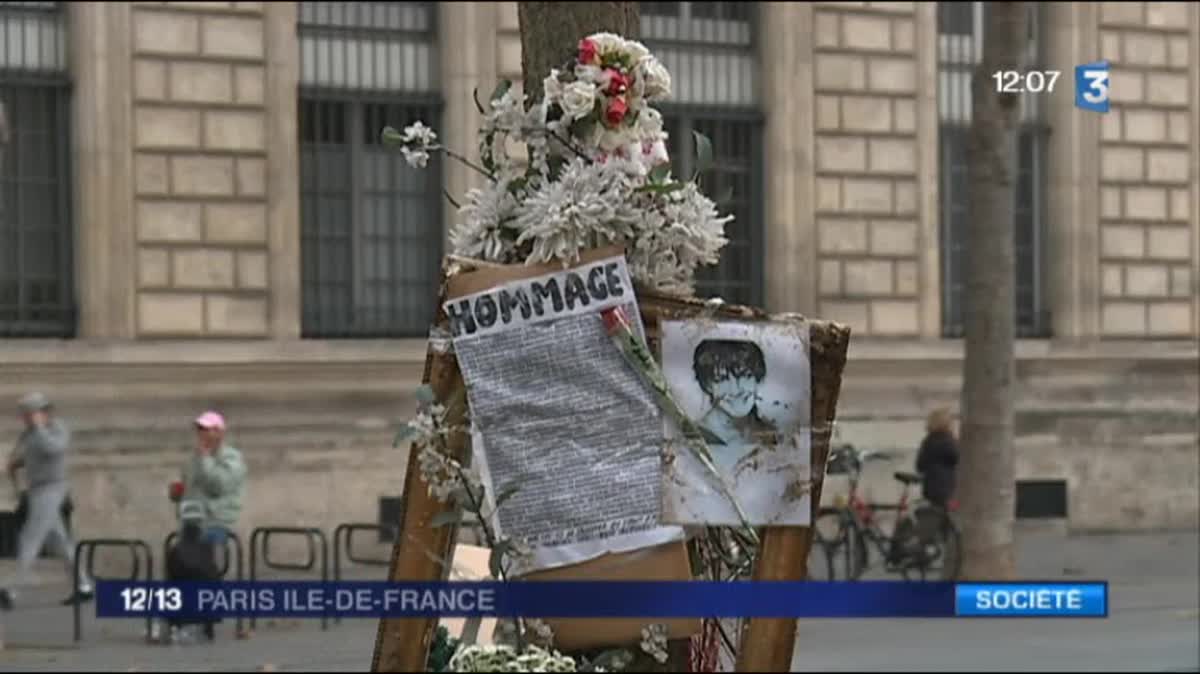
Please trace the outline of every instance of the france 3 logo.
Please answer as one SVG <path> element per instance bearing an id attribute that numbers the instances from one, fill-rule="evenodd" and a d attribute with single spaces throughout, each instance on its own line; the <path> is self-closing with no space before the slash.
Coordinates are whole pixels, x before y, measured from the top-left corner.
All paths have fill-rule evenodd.
<path id="1" fill-rule="evenodd" d="M 1109 69 L 1110 65 L 1108 61 L 1099 61 L 1075 66 L 1075 107 L 1085 110 L 1102 113 L 1108 113 L 1110 109 L 1109 90 L 1110 74 Z"/>

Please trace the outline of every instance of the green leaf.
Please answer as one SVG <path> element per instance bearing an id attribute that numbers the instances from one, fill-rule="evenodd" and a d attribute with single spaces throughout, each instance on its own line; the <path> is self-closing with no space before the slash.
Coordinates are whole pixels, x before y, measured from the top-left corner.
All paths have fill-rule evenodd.
<path id="1" fill-rule="evenodd" d="M 457 525 L 461 523 L 464 517 L 464 512 L 458 509 L 437 513 L 430 521 L 430 528 L 438 528 L 450 525 Z"/>
<path id="2" fill-rule="evenodd" d="M 498 509 L 500 505 L 520 491 L 521 487 L 519 484 L 510 484 L 501 490 L 496 497 L 495 507 Z"/>
<path id="3" fill-rule="evenodd" d="M 671 171 L 671 167 L 669 163 L 663 163 L 653 168 L 648 175 L 649 182 L 653 184 L 661 184 L 666 180 Z"/>
<path id="4" fill-rule="evenodd" d="M 503 97 L 512 87 L 512 81 L 507 79 L 502 79 L 493 91 L 489 100 L 493 103 Z"/>
<path id="5" fill-rule="evenodd" d="M 696 142 L 696 173 L 702 173 L 712 168 L 714 164 L 712 144 L 708 137 L 697 131 L 692 132 Z"/>
<path id="6" fill-rule="evenodd" d="M 413 392 L 418 403 L 426 405 L 431 404 L 435 401 L 436 397 L 431 387 L 427 384 L 423 384 Z"/>
<path id="7" fill-rule="evenodd" d="M 381 142 L 386 145 L 398 145 L 403 144 L 403 135 L 391 126 L 386 126 L 381 133 Z"/>
<path id="8" fill-rule="evenodd" d="M 510 540 L 506 539 L 498 542 L 491 550 L 489 557 L 489 570 L 493 578 L 500 579 L 504 570 L 503 564 L 505 555 L 514 547 Z"/>

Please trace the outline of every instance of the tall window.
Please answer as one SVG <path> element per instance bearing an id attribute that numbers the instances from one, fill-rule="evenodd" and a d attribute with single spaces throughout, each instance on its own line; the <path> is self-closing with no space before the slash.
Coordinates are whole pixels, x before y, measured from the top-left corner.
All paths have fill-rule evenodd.
<path id="1" fill-rule="evenodd" d="M 965 272 L 966 229 L 969 217 L 967 141 L 971 116 L 971 72 L 981 58 L 985 21 L 984 2 L 940 2 L 938 6 L 939 41 L 940 187 L 940 222 L 943 334 L 947 337 L 962 337 L 964 328 Z M 1020 101 L 1020 126 L 1017 140 L 1015 226 L 1016 329 L 1018 337 L 1045 337 L 1050 333 L 1049 313 L 1044 301 L 1044 236 L 1045 144 L 1047 130 L 1042 109 L 1045 94 L 1024 93 Z M 1043 63 L 1041 4 L 1026 3 L 1030 16 L 1025 70 L 1035 70 Z M 1070 86 L 1060 79 L 1057 88 Z"/>
<path id="2" fill-rule="evenodd" d="M 763 244 L 763 174 L 762 141 L 763 119 L 759 101 L 755 3 L 711 2 L 642 2 L 641 7 L 641 36 L 648 47 L 658 56 L 673 75 L 673 98 L 661 105 L 670 139 L 670 150 L 676 175 L 690 178 L 696 165 L 693 130 L 704 134 L 712 141 L 715 166 L 700 177 L 705 193 L 719 200 L 719 211 L 736 216 L 725 231 L 730 240 L 717 266 L 703 268 L 698 276 L 697 296 L 718 295 L 731 302 L 759 305 L 763 302 L 762 248 Z"/>
<path id="3" fill-rule="evenodd" d="M 0 2 L 0 337 L 74 337 L 76 325 L 72 243 L 70 139 L 70 86 L 63 3 L 49 2 Z"/>
<path id="4" fill-rule="evenodd" d="M 395 149 L 382 147 L 379 134 L 386 125 L 400 129 L 418 120 L 437 128 L 440 114 L 435 2 L 300 2 L 299 19 L 301 70 L 300 113 L 302 268 L 302 334 L 309 338 L 403 337 L 425 335 L 434 313 L 443 239 L 441 171 L 435 156 L 425 169 L 411 169 Z"/>

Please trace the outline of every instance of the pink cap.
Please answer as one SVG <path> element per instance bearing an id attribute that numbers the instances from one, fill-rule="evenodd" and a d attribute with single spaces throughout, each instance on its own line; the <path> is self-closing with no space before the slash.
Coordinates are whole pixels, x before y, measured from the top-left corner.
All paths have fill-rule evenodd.
<path id="1" fill-rule="evenodd" d="M 219 430 L 224 431 L 226 427 L 225 419 L 222 415 L 214 411 L 206 411 L 194 420 L 195 426 L 208 430 Z"/>

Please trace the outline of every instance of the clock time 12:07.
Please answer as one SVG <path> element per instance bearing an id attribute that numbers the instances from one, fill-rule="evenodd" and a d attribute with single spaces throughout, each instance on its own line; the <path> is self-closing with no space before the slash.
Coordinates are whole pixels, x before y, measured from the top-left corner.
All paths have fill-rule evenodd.
<path id="1" fill-rule="evenodd" d="M 994 80 L 997 92 L 1017 94 L 1027 92 L 1032 93 L 1053 92 L 1056 84 L 1061 75 L 1061 71 L 1053 70 L 1031 70 L 1027 71 L 1011 70 L 1001 70 L 993 73 L 992 78 Z"/>

